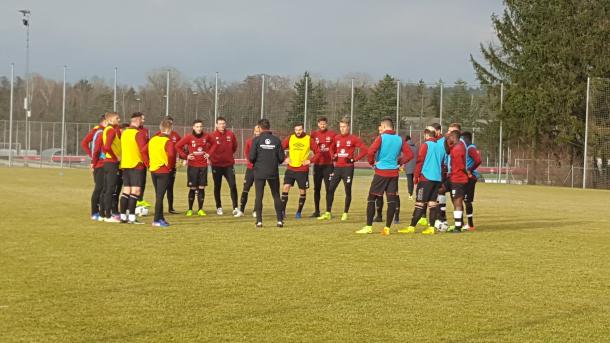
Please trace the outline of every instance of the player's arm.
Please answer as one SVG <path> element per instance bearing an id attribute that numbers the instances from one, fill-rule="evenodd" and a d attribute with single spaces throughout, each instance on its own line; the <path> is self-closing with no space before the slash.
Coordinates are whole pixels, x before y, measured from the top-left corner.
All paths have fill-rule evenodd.
<path id="1" fill-rule="evenodd" d="M 476 170 L 480 165 L 482 163 L 480 155 L 480 152 L 475 148 L 471 148 L 473 149 L 468 149 L 468 154 L 470 158 L 472 158 L 474 162 L 472 166 L 470 167 L 469 171 L 472 172 Z"/>
<path id="2" fill-rule="evenodd" d="M 147 141 L 148 141 L 146 132 L 144 130 L 140 131 L 136 134 L 136 142 L 138 146 L 144 165 L 147 167 L 149 166 L 148 149 L 148 145 Z"/>
<path id="3" fill-rule="evenodd" d="M 254 164 L 256 162 L 257 158 L 258 150 L 257 152 L 258 142 L 258 136 L 251 141 L 247 141 L 246 144 L 246 148 L 244 154 L 247 150 L 248 152 L 247 157 L 250 163 Z M 253 147 L 255 148 L 253 150 L 252 146 Z M 249 142 L 249 147 L 248 145 Z"/>
<path id="4" fill-rule="evenodd" d="M 401 151 L 402 152 L 401 157 L 399 161 L 399 165 L 404 165 L 414 158 L 413 154 L 407 142 L 403 140 Z"/>
<path id="5" fill-rule="evenodd" d="M 368 155 L 368 163 L 372 166 L 376 165 L 375 164 L 375 157 L 381 146 L 381 136 L 377 136 L 369 148 L 367 153 Z"/>
<path id="6" fill-rule="evenodd" d="M 308 164 L 313 163 L 315 164 L 321 157 L 322 152 L 318 145 L 317 143 L 316 145 L 314 138 L 310 139 L 310 149 L 312 153 L 311 159 L 310 157 Z"/>
<path id="7" fill-rule="evenodd" d="M 333 138 L 333 142 L 330 146 L 329 148 L 329 152 L 331 156 L 332 161 L 336 161 L 337 160 L 336 151 L 336 138 Z"/>
<path id="8" fill-rule="evenodd" d="M 286 157 L 285 151 L 283 147 L 283 144 L 280 144 L 276 147 L 277 159 L 280 165 L 282 164 Z"/>
<path id="9" fill-rule="evenodd" d="M 167 155 L 168 159 L 168 167 L 170 170 L 175 169 L 176 161 L 176 149 L 172 141 L 168 140 L 165 144 L 165 151 Z"/>
<path id="10" fill-rule="evenodd" d="M 234 155 L 236 153 L 238 148 L 238 143 L 235 135 L 232 131 L 231 133 L 232 137 L 232 151 Z"/>
<path id="11" fill-rule="evenodd" d="M 204 151 L 209 155 L 207 156 L 213 156 L 218 147 L 218 144 L 216 144 L 216 141 L 214 136 L 212 135 L 207 135 L 206 140 L 208 142 L 206 147 L 204 147 Z M 207 147 L 207 151 L 206 149 Z"/>
<path id="12" fill-rule="evenodd" d="M 369 148 L 366 146 L 360 138 L 357 138 L 355 143 L 355 147 L 358 148 L 359 152 L 353 159 L 354 162 L 356 162 L 367 156 Z"/>
<path id="13" fill-rule="evenodd" d="M 246 141 L 243 153 L 247 160 L 248 158 L 249 160 L 249 154 L 251 150 L 252 144 L 254 140 L 255 139 L 250 139 Z"/>
<path id="14" fill-rule="evenodd" d="M 92 157 L 92 152 L 89 146 L 92 141 L 96 131 L 98 130 L 92 130 L 87 133 L 87 134 L 83 139 L 81 142 L 81 146 L 86 153 L 91 159 Z"/>
<path id="15" fill-rule="evenodd" d="M 107 131 L 106 136 L 106 142 L 103 146 L 102 151 L 107 154 L 111 154 L 112 156 L 112 144 L 117 134 L 116 130 L 115 128 L 111 128 Z"/>
<path id="16" fill-rule="evenodd" d="M 419 149 L 419 150 L 414 171 L 414 183 L 418 183 L 419 178 L 421 174 L 421 172 L 427 153 L 428 145 L 426 144 L 422 144 Z"/>
<path id="17" fill-rule="evenodd" d="M 289 163 L 289 142 L 290 136 L 289 136 L 282 141 L 282 148 L 284 152 L 284 162 Z"/>
<path id="18" fill-rule="evenodd" d="M 185 147 L 188 141 L 188 136 L 185 136 L 185 137 L 181 139 L 176 143 L 175 148 L 177 152 L 180 159 L 187 160 L 188 158 Z"/>
<path id="19" fill-rule="evenodd" d="M 99 161 L 99 157 L 102 150 L 102 136 L 100 133 L 96 138 L 96 139 L 93 143 L 93 150 L 91 154 L 91 159 L 92 159 L 91 163 L 92 167 L 96 165 Z"/>

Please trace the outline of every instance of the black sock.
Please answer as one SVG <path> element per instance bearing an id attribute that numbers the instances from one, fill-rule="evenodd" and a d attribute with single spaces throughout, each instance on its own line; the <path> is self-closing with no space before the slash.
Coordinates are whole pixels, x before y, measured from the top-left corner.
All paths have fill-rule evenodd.
<path id="1" fill-rule="evenodd" d="M 197 198 L 199 210 L 200 210 L 204 207 L 203 206 L 205 194 L 205 190 L 203 189 L 198 189 L 197 192 Z"/>
<path id="2" fill-rule="evenodd" d="M 394 219 L 395 221 L 399 221 L 400 211 L 400 199 L 399 195 L 396 195 L 395 202 L 396 203 L 395 210 Z"/>
<path id="3" fill-rule="evenodd" d="M 396 203 L 395 196 L 388 196 L 387 206 L 386 227 L 391 227 L 393 221 L 395 216 L 396 210 Z"/>
<path id="4" fill-rule="evenodd" d="M 131 194 L 129 197 L 128 204 L 128 208 L 130 216 L 131 215 L 135 215 L 135 211 L 136 205 L 139 197 L 140 196 Z"/>
<path id="5" fill-rule="evenodd" d="M 420 205 L 416 204 L 414 209 L 412 218 L 410 227 L 411 226 L 415 227 L 422 216 L 423 217 L 425 214 L 425 205 Z"/>
<path id="6" fill-rule="evenodd" d="M 285 214 L 286 211 L 286 208 L 288 200 L 288 192 L 282 192 L 281 196 L 282 206 L 282 210 Z"/>
<path id="7" fill-rule="evenodd" d="M 300 195 L 299 197 L 298 206 L 298 210 L 297 212 L 301 213 L 305 203 L 306 199 L 306 195 Z"/>
<path id="8" fill-rule="evenodd" d="M 433 227 L 434 226 L 436 221 L 439 217 L 439 210 L 438 206 L 429 206 L 429 210 L 428 223 L 429 227 Z"/>
<path id="9" fill-rule="evenodd" d="M 378 218 L 382 218 L 382 212 L 384 203 L 383 198 L 382 196 L 378 197 L 377 197 L 375 202 L 376 212 L 376 217 Z"/>
<path id="10" fill-rule="evenodd" d="M 122 214 L 126 214 L 128 207 L 129 198 L 130 198 L 129 194 L 123 193 L 122 192 L 120 199 L 119 204 L 120 202 L 120 213 Z"/>
<path id="11" fill-rule="evenodd" d="M 240 202 L 240 209 L 242 213 L 246 210 L 245 209 L 247 203 L 249 192 L 245 191 L 242 191 Z"/>
<path id="12" fill-rule="evenodd" d="M 190 189 L 188 195 L 188 207 L 192 212 L 193 205 L 195 198 L 195 194 L 196 190 L 192 189 Z"/>
<path id="13" fill-rule="evenodd" d="M 375 216 L 376 206 L 376 199 L 377 197 L 373 195 L 369 195 L 367 202 L 367 208 L 366 212 L 367 216 L 367 226 L 372 226 L 374 217 Z"/>
<path id="14" fill-rule="evenodd" d="M 471 202 L 465 202 L 466 212 L 469 227 L 474 227 L 473 212 L 473 206 Z"/>

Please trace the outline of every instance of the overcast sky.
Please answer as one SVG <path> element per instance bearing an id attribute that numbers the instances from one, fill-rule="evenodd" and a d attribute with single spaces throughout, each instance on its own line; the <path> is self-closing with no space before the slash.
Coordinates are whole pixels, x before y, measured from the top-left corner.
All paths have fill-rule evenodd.
<path id="1" fill-rule="evenodd" d="M 97 76 L 111 80 L 114 66 L 118 66 L 120 83 L 142 84 L 149 70 L 166 66 L 175 67 L 188 77 L 211 75 L 217 70 L 225 80 L 239 80 L 249 74 L 267 73 L 294 76 L 306 70 L 326 78 L 338 78 L 350 73 L 365 73 L 377 78 L 388 73 L 403 80 L 454 81 L 459 77 L 472 83 L 475 79 L 469 60 L 470 52 L 478 56 L 479 43 L 494 40 L 489 16 L 502 10 L 502 0 L 308 0 L 304 1 L 280 0 L 97 0 L 2 0 L 0 4 L 0 66 L 0 75 L 7 75 L 10 63 L 15 61 L 17 74 L 23 73 L 25 54 L 25 31 L 17 10 L 28 7 L 31 11 L 31 70 L 47 77 L 61 79 L 63 64 L 69 65 L 69 80 Z"/>

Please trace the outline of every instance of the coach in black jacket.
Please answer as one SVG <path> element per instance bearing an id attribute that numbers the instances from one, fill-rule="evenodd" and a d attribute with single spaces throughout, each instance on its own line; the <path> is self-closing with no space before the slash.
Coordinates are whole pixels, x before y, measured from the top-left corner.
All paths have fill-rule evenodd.
<path id="1" fill-rule="evenodd" d="M 262 227 L 262 205 L 265 183 L 268 183 L 273 197 L 275 210 L 277 217 L 277 227 L 283 227 L 283 221 L 282 204 L 279 191 L 280 186 L 278 169 L 285 159 L 285 154 L 280 139 L 272 134 L 270 130 L 270 123 L 268 119 L 260 119 L 258 124 L 262 131 L 260 135 L 253 140 L 248 158 L 253 165 L 255 189 L 256 191 L 255 203 L 256 215 L 256 228 Z"/>

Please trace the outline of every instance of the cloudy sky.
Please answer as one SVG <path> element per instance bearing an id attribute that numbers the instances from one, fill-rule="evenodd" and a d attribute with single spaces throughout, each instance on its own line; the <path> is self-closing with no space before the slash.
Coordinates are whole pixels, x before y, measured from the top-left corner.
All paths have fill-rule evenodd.
<path id="1" fill-rule="evenodd" d="M 470 52 L 478 56 L 478 43 L 494 40 L 489 16 L 502 10 L 502 0 L 312 0 L 304 1 L 282 0 L 100 0 L 2 0 L 0 4 L 0 67 L 0 75 L 7 75 L 10 63 L 15 61 L 17 74 L 23 73 L 25 54 L 25 33 L 17 9 L 28 8 L 32 11 L 31 28 L 31 69 L 47 77 L 61 79 L 63 64 L 70 66 L 69 78 L 73 80 L 95 76 L 111 79 L 114 67 L 118 66 L 120 83 L 143 84 L 147 71 L 166 66 L 175 67 L 188 77 L 210 75 L 218 71 L 224 80 L 238 80 L 249 74 L 265 73 L 293 76 L 307 70 L 327 78 L 339 78 L 350 73 L 366 73 L 376 78 L 388 73 L 403 80 L 454 81 L 460 77 L 472 83 L 474 76 L 468 59 Z"/>

